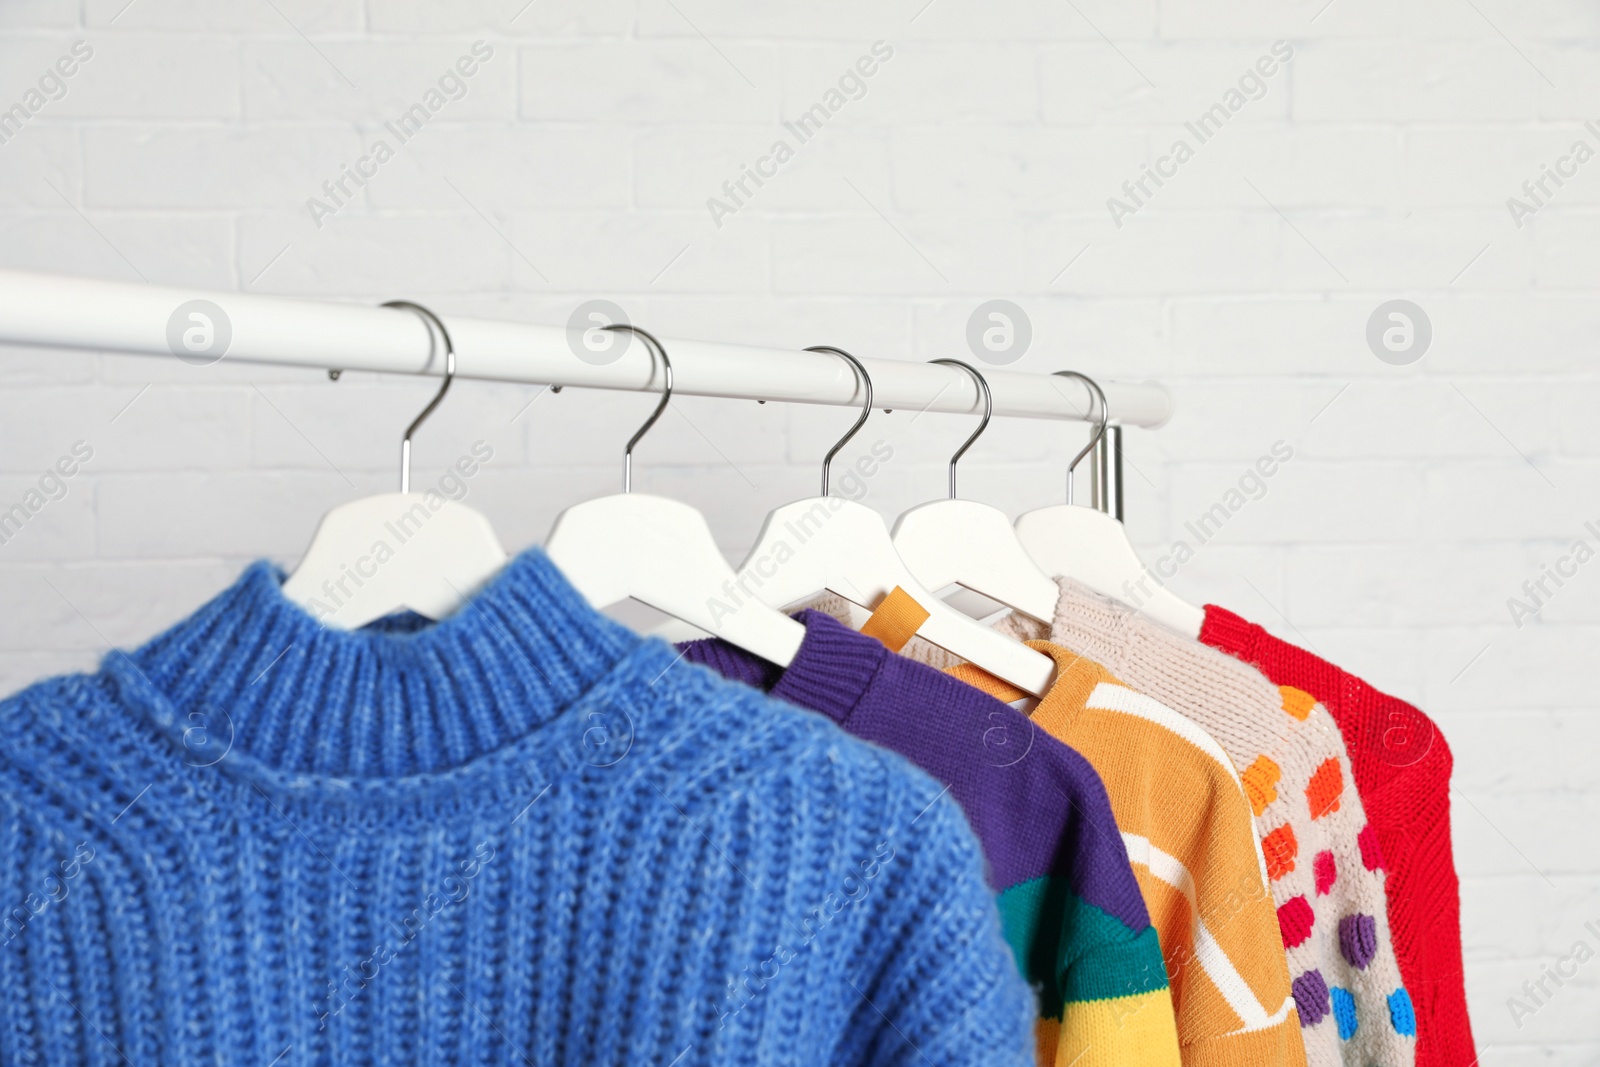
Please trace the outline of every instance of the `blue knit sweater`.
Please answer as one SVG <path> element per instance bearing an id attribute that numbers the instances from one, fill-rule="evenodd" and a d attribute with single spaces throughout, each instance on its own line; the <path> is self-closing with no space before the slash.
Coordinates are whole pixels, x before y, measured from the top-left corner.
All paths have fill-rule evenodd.
<path id="1" fill-rule="evenodd" d="M 278 572 L 261 563 L 193 616 L 134 652 L 109 654 L 100 673 L 48 679 L 0 704 L 0 1063 L 179 1065 L 422 1064 L 918 1064 L 1028 1065 L 1032 1005 L 1002 938 L 975 841 L 951 799 L 900 758 L 848 737 L 830 722 L 715 677 L 589 610 L 539 550 L 528 551 L 457 615 L 434 625 L 392 620 L 357 633 L 328 631 L 282 597 Z"/>

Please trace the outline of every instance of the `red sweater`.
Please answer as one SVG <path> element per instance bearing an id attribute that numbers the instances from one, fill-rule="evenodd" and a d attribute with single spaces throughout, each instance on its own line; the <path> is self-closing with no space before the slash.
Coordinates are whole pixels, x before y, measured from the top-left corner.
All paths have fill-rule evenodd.
<path id="1" fill-rule="evenodd" d="M 1348 749 L 1356 785 L 1381 851 L 1381 861 L 1387 872 L 1387 910 L 1402 978 L 1415 1004 L 1418 1032 L 1415 1067 L 1470 1067 L 1477 1062 L 1465 999 L 1459 913 L 1459 887 L 1452 856 L 1448 790 L 1453 758 L 1442 735 L 1422 712 L 1221 608 L 1208 604 L 1200 640 L 1257 667 L 1274 683 L 1309 691 L 1334 717 Z"/>

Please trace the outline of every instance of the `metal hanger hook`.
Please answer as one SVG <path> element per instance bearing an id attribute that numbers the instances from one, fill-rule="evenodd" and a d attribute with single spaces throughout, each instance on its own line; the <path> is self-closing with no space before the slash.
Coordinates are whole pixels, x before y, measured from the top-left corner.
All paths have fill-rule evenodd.
<path id="1" fill-rule="evenodd" d="M 1077 379 L 1084 383 L 1091 392 L 1090 415 L 1094 410 L 1093 400 L 1098 399 L 1100 412 L 1095 431 L 1088 442 L 1073 458 L 1069 464 L 1066 476 L 1066 503 L 1071 504 L 1073 500 L 1073 478 L 1075 469 L 1081 462 L 1096 446 L 1104 435 L 1109 419 L 1109 407 L 1102 389 L 1092 378 L 1079 372 L 1068 370 L 1053 372 L 1054 375 Z"/>
<path id="2" fill-rule="evenodd" d="M 400 488 L 401 493 L 409 492 L 410 474 L 411 440 L 414 433 L 439 405 L 451 386 L 456 370 L 456 358 L 453 342 L 441 319 L 428 308 L 414 302 L 403 300 L 384 302 L 383 307 L 408 309 L 423 319 L 430 336 L 430 364 L 432 356 L 433 332 L 435 328 L 443 339 L 445 351 L 445 370 L 444 379 L 437 393 L 405 430 L 402 438 Z"/>
<path id="3" fill-rule="evenodd" d="M 930 363 L 956 366 L 967 372 L 978 386 L 984 405 L 984 413 L 978 426 L 951 457 L 949 461 L 949 498 L 953 500 L 957 498 L 956 468 L 957 462 L 985 431 L 991 419 L 993 407 L 991 390 L 984 376 L 972 366 L 962 361 L 951 358 L 940 358 L 929 361 Z"/>
<path id="4" fill-rule="evenodd" d="M 848 362 L 864 388 L 865 397 L 863 406 L 857 419 L 851 427 L 832 447 L 826 454 L 822 463 L 821 494 L 824 498 L 829 495 L 831 462 L 839 451 L 854 437 L 867 420 L 873 406 L 873 387 L 871 379 L 863 364 L 856 357 L 837 347 L 822 345 L 807 347 L 805 351 L 830 353 L 840 356 Z"/>
<path id="5" fill-rule="evenodd" d="M 654 425 L 667 407 L 673 392 L 673 372 L 670 360 L 664 347 L 655 336 L 643 329 L 626 323 L 613 323 L 601 328 L 610 331 L 629 331 L 644 339 L 653 356 L 659 356 L 664 370 L 664 386 L 660 400 L 650 416 L 629 439 L 624 449 L 623 494 L 631 492 L 631 477 L 632 455 L 634 447 Z M 652 379 L 655 361 L 652 357 Z"/>

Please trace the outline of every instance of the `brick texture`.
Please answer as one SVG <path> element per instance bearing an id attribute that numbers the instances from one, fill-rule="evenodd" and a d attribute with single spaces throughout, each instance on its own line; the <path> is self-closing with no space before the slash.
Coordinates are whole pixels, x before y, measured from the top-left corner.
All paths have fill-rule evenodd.
<path id="1" fill-rule="evenodd" d="M 94 51 L 0 146 L 0 266 L 369 302 L 405 297 L 447 311 L 561 324 L 580 301 L 606 296 L 661 333 L 792 346 L 828 343 L 891 359 L 967 358 L 966 321 L 979 302 L 1004 296 L 1025 308 L 1035 336 L 1015 368 L 1163 380 L 1177 397 L 1169 427 L 1127 434 L 1129 530 L 1149 560 L 1194 537 L 1186 525 L 1222 503 L 1228 517 L 1172 581 L 1181 596 L 1227 605 L 1431 711 L 1452 739 L 1469 990 L 1485 1064 L 1573 1065 L 1600 1062 L 1600 962 L 1517 1025 L 1506 1003 L 1600 924 L 1600 858 L 1575 843 L 1600 815 L 1600 708 L 1588 667 L 1600 638 L 1600 562 L 1584 563 L 1519 627 L 1506 604 L 1599 528 L 1600 161 L 1560 164 L 1580 139 L 1599 154 L 1600 17 L 1593 4 L 1350 0 L 1217 0 L 761 5 L 715 0 L 508 1 L 17 0 L 0 6 L 0 113 L 25 100 L 78 40 Z M 0 546 L 0 691 L 96 661 L 108 643 L 131 644 L 191 610 L 256 555 L 292 564 L 324 509 L 356 494 L 391 489 L 399 431 L 429 393 L 421 383 L 295 370 L 19 348 L 0 350 L 0 512 L 23 499 L 79 441 L 94 451 L 61 492 Z M 464 382 L 416 441 L 415 478 L 426 483 L 481 438 L 496 451 L 469 491 L 512 549 L 539 542 L 561 507 L 616 487 L 622 442 L 651 407 L 648 398 Z M 747 548 L 768 508 L 814 490 L 821 453 L 851 418 L 841 410 L 685 399 L 637 450 L 636 485 L 701 507 L 730 557 Z M 964 461 L 962 491 L 1014 513 L 1056 502 L 1083 428 L 1028 422 L 994 427 Z M 886 518 L 944 491 L 944 459 L 970 429 L 969 418 L 876 413 L 844 462 L 882 439 L 895 449 L 865 491 Z M 414 137 L 322 218 L 309 206 L 474 48 L 491 52 Z M 1432 320 L 1432 348 L 1410 366 L 1381 363 L 1365 341 L 1373 309 L 1395 297 L 1416 301 Z M 1260 492 L 1229 495 L 1277 440 L 1295 449 Z M 782 139 L 794 156 L 731 202 L 726 190 Z M 840 105 L 803 140 L 788 127 L 832 95 Z M 1506 202 L 1543 178 L 1537 210 L 1518 220 Z M 1189 127 L 1221 102 L 1224 119 L 1203 138 Z M 871 76 L 849 74 L 881 42 Z"/>

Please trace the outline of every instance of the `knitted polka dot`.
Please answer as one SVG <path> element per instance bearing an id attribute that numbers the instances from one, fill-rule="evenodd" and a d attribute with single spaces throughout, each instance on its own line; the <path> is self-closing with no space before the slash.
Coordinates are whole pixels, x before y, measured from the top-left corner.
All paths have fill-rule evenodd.
<path id="1" fill-rule="evenodd" d="M 1384 868 L 1379 841 L 1374 827 L 1370 823 L 1357 835 L 1357 841 L 1360 851 L 1363 864 L 1368 871 L 1375 871 Z"/>
<path id="2" fill-rule="evenodd" d="M 1241 781 L 1255 816 L 1260 816 L 1269 804 L 1277 799 L 1276 784 L 1281 776 L 1281 771 L 1278 765 L 1264 755 L 1258 757 L 1241 775 Z"/>
<path id="3" fill-rule="evenodd" d="M 1311 1027 L 1321 1022 L 1330 1012 L 1330 991 L 1323 977 L 1318 970 L 1312 969 L 1292 981 L 1291 987 L 1302 1027 Z"/>
<path id="4" fill-rule="evenodd" d="M 1416 1021 L 1411 1000 L 1407 991 L 1403 988 L 1399 988 L 1387 998 L 1392 1026 L 1399 1035 L 1410 1037 L 1416 1037 Z"/>
<path id="5" fill-rule="evenodd" d="M 1296 719 L 1302 721 L 1306 720 L 1317 701 L 1311 694 L 1299 689 L 1289 686 L 1279 686 L 1284 711 Z"/>
<path id="6" fill-rule="evenodd" d="M 1279 920 L 1283 977 L 1293 980 L 1318 971 L 1298 985 L 1304 1052 L 1294 1050 L 1293 1059 L 1317 1067 L 1413 1067 L 1418 1041 L 1400 1036 L 1388 1025 L 1387 994 L 1408 984 L 1396 960 L 1385 895 L 1386 875 L 1363 870 L 1356 838 L 1368 821 L 1367 797 L 1358 791 L 1358 766 L 1325 702 L 1332 697 L 1304 676 L 1269 678 L 1248 663 L 1194 643 L 1083 587 L 1063 580 L 1053 623 L 1019 622 L 1015 613 L 1002 625 L 1010 638 L 1050 640 L 1104 666 L 1120 680 L 1195 722 L 1221 745 L 1236 770 L 1238 786 L 1252 812 L 1261 872 L 1274 914 L 1296 896 L 1304 899 L 1284 909 Z M 1360 970 L 1341 953 L 1340 918 L 1357 914 L 1376 917 L 1376 952 Z M 1326 986 L 1339 985 L 1351 992 L 1361 1024 L 1353 1039 L 1340 1041 Z M 1436 798 L 1412 797 L 1412 806 L 1424 808 Z M 1219 925 L 1234 913 L 1230 905 L 1214 917 Z M 1385 836 L 1390 831 L 1375 813 L 1371 818 Z M 1359 929 L 1349 951 L 1361 953 Z M 1399 847 L 1383 836 L 1389 854 Z"/>
<path id="7" fill-rule="evenodd" d="M 1337 758 L 1328 758 L 1317 769 L 1306 789 L 1306 795 L 1312 819 L 1317 819 L 1339 810 L 1344 785 L 1342 773 Z"/>
<path id="8" fill-rule="evenodd" d="M 1336 882 L 1337 874 L 1337 867 L 1335 857 L 1331 850 L 1325 850 L 1318 853 L 1313 859 L 1313 869 L 1315 884 L 1315 891 L 1318 896 L 1326 895 Z"/>
<path id="9" fill-rule="evenodd" d="M 1359 970 L 1365 970 L 1377 952 L 1377 939 L 1376 922 L 1373 916 L 1358 913 L 1341 918 L 1339 925 L 1339 936 L 1341 951 L 1345 959 Z"/>
<path id="10" fill-rule="evenodd" d="M 1287 948 L 1294 948 L 1305 942 L 1310 937 L 1315 921 L 1314 911 L 1303 896 L 1295 896 L 1276 909 L 1283 943 Z"/>
<path id="11" fill-rule="evenodd" d="M 1265 836 L 1261 842 L 1269 879 L 1276 881 L 1295 870 L 1298 844 L 1291 826 L 1284 824 Z"/>
<path id="12" fill-rule="evenodd" d="M 1349 990 L 1335 986 L 1330 989 L 1333 1011 L 1338 1027 L 1339 1037 L 1343 1040 L 1349 1040 L 1359 1028 L 1354 997 Z"/>
<path id="13" fill-rule="evenodd" d="M 1411 705 L 1381 691 L 1314 654 L 1294 646 L 1222 608 L 1208 604 L 1201 641 L 1257 668 L 1271 681 L 1274 719 L 1288 727 L 1278 703 L 1280 685 L 1305 686 L 1321 698 L 1306 725 L 1320 722 L 1326 709 L 1348 748 L 1343 764 L 1351 783 L 1340 813 L 1313 824 L 1317 829 L 1345 824 L 1327 845 L 1300 822 L 1291 819 L 1307 852 L 1332 847 L 1340 857 L 1339 884 L 1326 899 L 1307 895 L 1318 903 L 1354 901 L 1353 887 L 1380 886 L 1386 899 L 1382 905 L 1367 901 L 1335 912 L 1367 911 L 1379 918 L 1380 954 L 1353 988 L 1359 1003 L 1362 1029 L 1345 1052 L 1351 1065 L 1404 1064 L 1413 1056 L 1419 1067 L 1465 1066 L 1478 1060 L 1463 982 L 1461 894 L 1452 853 L 1449 783 L 1454 759 L 1437 725 Z M 1402 986 L 1427 1001 L 1416 1005 L 1418 1036 L 1401 1037 L 1385 1023 L 1384 994 Z M 1259 751 L 1278 752 L 1263 745 L 1243 753 L 1240 769 Z M 1320 933 L 1333 935 L 1337 917 L 1319 924 Z M 1327 974 L 1346 966 L 1334 950 Z M 1390 957 L 1398 962 L 1398 975 L 1388 974 Z M 1369 818 L 1377 830 L 1357 834 Z M 1285 759 L 1286 776 L 1299 782 Z M 1289 878 L 1272 888 L 1293 885 Z"/>

